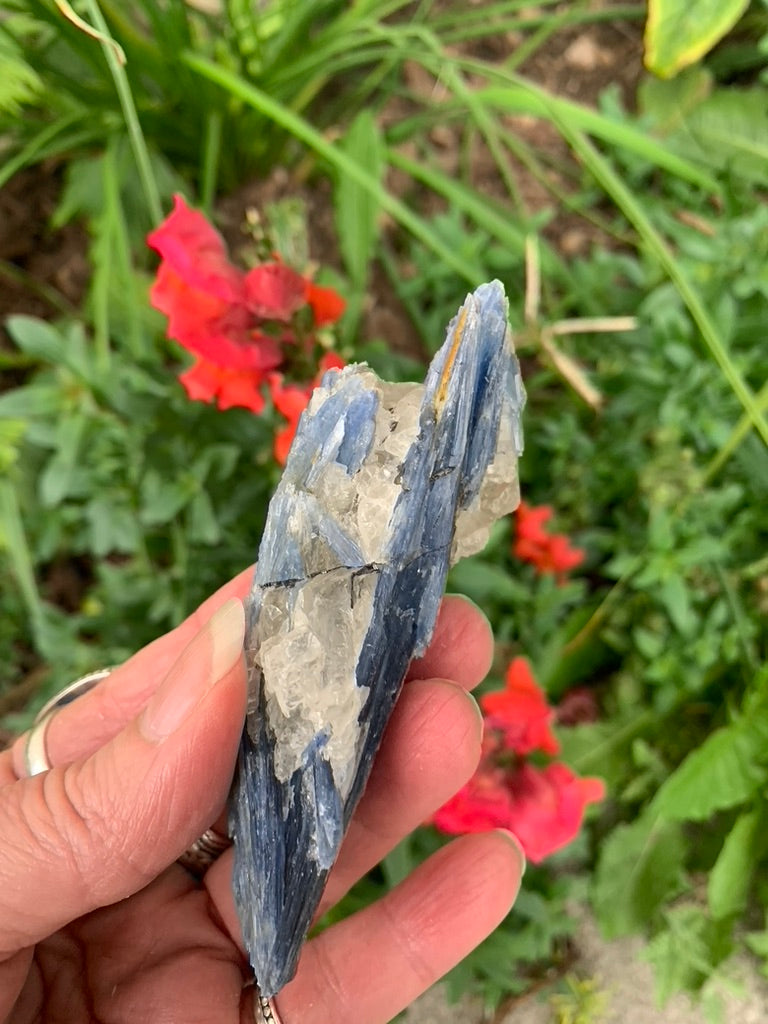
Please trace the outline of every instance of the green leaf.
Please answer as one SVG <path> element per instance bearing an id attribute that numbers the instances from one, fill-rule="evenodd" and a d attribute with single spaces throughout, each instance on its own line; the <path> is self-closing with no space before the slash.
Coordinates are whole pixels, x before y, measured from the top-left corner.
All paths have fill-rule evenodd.
<path id="1" fill-rule="evenodd" d="M 365 286 L 369 262 L 372 257 L 378 231 L 377 223 L 380 205 L 376 194 L 345 174 L 339 174 L 335 193 L 336 207 L 336 219 L 340 248 L 347 272 L 356 288 L 362 290 Z M 370 110 L 365 110 L 354 119 L 342 143 L 342 149 L 347 155 L 366 171 L 372 180 L 381 183 L 384 165 L 382 142 L 374 115 Z"/>
<path id="2" fill-rule="evenodd" d="M 35 577 L 32 555 L 27 542 L 16 490 L 9 481 L 0 480 L 0 550 L 4 549 L 24 600 L 38 640 L 44 617 L 43 608 Z"/>
<path id="3" fill-rule="evenodd" d="M 43 88 L 41 80 L 34 68 L 25 60 L 20 48 L 9 35 L 0 32 L 0 65 L 2 69 L 0 76 L 0 112 L 14 115 L 18 115 L 22 106 L 34 101 Z"/>
<path id="4" fill-rule="evenodd" d="M 19 349 L 31 356 L 54 365 L 62 364 L 64 360 L 65 350 L 63 338 L 49 323 L 35 317 L 21 314 L 9 316 L 6 321 L 7 329 Z"/>
<path id="5" fill-rule="evenodd" d="M 35 384 L 11 390 L 0 396 L 0 419 L 21 419 L 55 414 L 60 409 L 63 399 L 61 391 L 58 387 L 47 385 Z"/>
<path id="6" fill-rule="evenodd" d="M 757 85 L 747 89 L 733 87 L 713 89 L 711 77 L 699 69 L 692 69 L 673 81 L 648 80 L 639 91 L 642 112 L 649 117 L 669 148 L 682 156 L 693 159 L 718 171 L 724 171 L 761 185 L 768 184 L 768 120 L 764 114 L 768 105 L 768 90 Z"/>
<path id="7" fill-rule="evenodd" d="M 419 859 L 412 848 L 412 842 L 410 837 L 406 837 L 382 860 L 381 866 L 388 888 L 393 889 L 409 875 L 418 865 Z"/>
<path id="8" fill-rule="evenodd" d="M 690 637 L 695 631 L 698 624 L 698 618 L 690 603 L 688 590 L 682 577 L 678 575 L 671 575 L 661 582 L 657 591 L 660 600 L 666 609 L 677 630 L 684 636 Z"/>
<path id="9" fill-rule="evenodd" d="M 753 796 L 766 779 L 766 769 L 763 762 L 768 744 L 768 722 L 763 715 L 740 721 L 714 732 L 699 748 L 692 751 L 659 790 L 652 806 L 654 811 L 668 821 L 704 821 L 717 811 L 742 804 Z"/>
<path id="10" fill-rule="evenodd" d="M 205 544 L 215 544 L 220 540 L 221 532 L 211 501 L 206 491 L 201 491 L 194 496 L 189 506 L 188 539 L 192 542 L 197 542 Z"/>
<path id="11" fill-rule="evenodd" d="M 708 348 L 763 441 L 768 446 L 768 422 L 726 344 L 701 295 L 681 263 L 649 218 L 642 203 L 602 155 L 585 136 L 574 130 L 565 120 L 558 118 L 556 123 L 562 135 L 608 195 L 612 197 L 627 218 L 635 227 L 649 249 L 656 257 L 675 286 L 699 329 Z"/>
<path id="12" fill-rule="evenodd" d="M 699 60 L 734 26 L 749 5 L 749 0 L 649 0 L 645 37 L 645 63 L 650 71 L 662 78 L 672 77 L 683 68 Z"/>
<path id="13" fill-rule="evenodd" d="M 681 991 L 696 993 L 713 973 L 715 969 L 729 954 L 732 948 L 730 929 L 708 919 L 700 907 L 690 906 L 679 906 L 665 913 L 666 928 L 653 938 L 643 956 L 654 966 L 656 996 L 659 1003 L 663 1004 L 674 994 Z"/>
<path id="14" fill-rule="evenodd" d="M 739 816 L 726 838 L 719 856 L 710 873 L 707 894 L 712 917 L 716 920 L 740 913 L 745 909 L 753 872 L 767 845 L 765 830 L 765 815 L 762 807 Z"/>
<path id="15" fill-rule="evenodd" d="M 505 569 L 491 564 L 481 559 L 468 558 L 463 560 L 453 567 L 450 574 L 448 585 L 450 591 L 464 594 L 483 607 L 490 603 L 516 602 L 520 595 L 520 589 Z"/>
<path id="16" fill-rule="evenodd" d="M 141 547 L 141 537 L 136 517 L 130 510 L 107 499 L 96 498 L 89 503 L 86 510 L 86 516 L 90 529 L 89 547 L 98 558 L 113 553 L 131 554 Z"/>
<path id="17" fill-rule="evenodd" d="M 618 826 L 603 843 L 592 887 L 592 901 L 599 924 L 606 937 L 613 938 L 639 930 L 653 918 L 661 904 L 679 892 L 682 885 L 685 846 L 680 825 L 655 821 L 651 815 L 646 814 L 631 824 Z"/>
<path id="18" fill-rule="evenodd" d="M 221 86 L 225 91 L 251 108 L 258 111 L 314 151 L 339 173 L 348 177 L 373 195 L 381 207 L 432 251 L 447 266 L 474 285 L 483 276 L 478 267 L 463 260 L 444 244 L 426 220 L 412 211 L 406 204 L 384 189 L 380 182 L 374 179 L 364 167 L 288 107 L 276 101 L 265 92 L 224 68 L 192 52 L 184 52 L 180 57 L 181 62 L 204 78 Z"/>
<path id="19" fill-rule="evenodd" d="M 60 425 L 57 438 L 57 450 L 49 460 L 40 478 L 39 484 L 40 498 L 43 505 L 49 508 L 55 507 L 68 495 L 72 478 L 76 468 L 87 417 L 81 414 L 74 414 L 64 418 Z"/>
<path id="20" fill-rule="evenodd" d="M 675 153 L 648 133 L 625 121 L 618 121 L 579 103 L 549 94 L 543 89 L 521 79 L 512 86 L 490 86 L 478 91 L 478 97 L 508 113 L 523 113 L 551 120 L 558 128 L 565 121 L 573 131 L 586 133 L 607 143 L 634 153 L 665 171 L 715 194 L 720 193 L 720 185 L 711 174 Z"/>
<path id="21" fill-rule="evenodd" d="M 181 480 L 167 480 L 155 470 L 149 470 L 145 476 L 142 487 L 142 501 L 140 515 L 141 523 L 148 527 L 170 522 L 193 497 L 198 483 L 191 477 Z"/>

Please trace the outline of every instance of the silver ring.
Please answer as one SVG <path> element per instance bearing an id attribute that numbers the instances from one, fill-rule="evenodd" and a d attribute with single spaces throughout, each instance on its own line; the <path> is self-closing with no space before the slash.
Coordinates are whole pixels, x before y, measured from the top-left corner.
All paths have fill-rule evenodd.
<path id="1" fill-rule="evenodd" d="M 46 702 L 36 715 L 26 740 L 23 757 L 26 776 L 30 777 L 48 771 L 52 766 L 47 754 L 46 734 L 51 721 L 58 710 L 90 691 L 113 671 L 114 666 L 96 670 L 81 677 L 69 684 Z M 178 859 L 178 863 L 199 880 L 208 868 L 231 844 L 230 839 L 209 828 Z M 274 1013 L 267 1021 L 280 1024 L 279 1018 Z"/>
<path id="2" fill-rule="evenodd" d="M 199 881 L 208 869 L 232 843 L 228 837 L 221 834 L 213 828 L 209 828 L 177 859 L 177 863 L 183 867 Z"/>
<path id="3" fill-rule="evenodd" d="M 24 764 L 26 775 L 30 777 L 49 770 L 52 766 L 47 755 L 46 735 L 49 724 L 56 711 L 88 692 L 112 672 L 113 667 L 96 670 L 81 677 L 69 684 L 46 702 L 36 715 L 24 746 Z"/>
<path id="4" fill-rule="evenodd" d="M 283 1024 L 282 1019 L 277 1010 L 273 999 L 268 999 L 260 995 L 256 986 L 254 1004 L 255 1020 L 256 1024 Z"/>

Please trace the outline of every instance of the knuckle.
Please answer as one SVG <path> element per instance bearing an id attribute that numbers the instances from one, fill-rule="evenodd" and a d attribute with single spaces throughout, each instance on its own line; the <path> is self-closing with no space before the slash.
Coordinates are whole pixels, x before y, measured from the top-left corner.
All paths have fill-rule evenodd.
<path id="1" fill-rule="evenodd" d="M 413 982 L 411 987 L 421 992 L 433 984 L 437 975 L 435 966 L 426 955 L 426 950 L 431 948 L 429 921 L 419 921 L 420 926 L 416 927 L 411 915 L 406 913 L 394 914 L 393 898 L 391 894 L 381 902 L 382 923 L 389 933 L 392 946 L 397 952 L 398 959 L 405 975 L 410 974 Z"/>

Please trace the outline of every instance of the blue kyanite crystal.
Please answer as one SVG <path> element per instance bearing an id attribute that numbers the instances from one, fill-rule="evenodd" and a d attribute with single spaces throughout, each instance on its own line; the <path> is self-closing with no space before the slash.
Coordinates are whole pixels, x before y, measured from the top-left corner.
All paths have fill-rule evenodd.
<path id="1" fill-rule="evenodd" d="M 524 396 L 507 320 L 507 304 L 501 284 L 492 281 L 470 295 L 449 326 L 446 341 L 433 360 L 423 385 L 385 383 L 363 364 L 328 373 L 302 417 L 282 479 L 270 505 L 247 611 L 246 651 L 250 698 L 230 804 L 230 830 L 235 842 L 234 893 L 246 945 L 262 995 L 272 996 L 292 978 L 303 942 L 352 813 L 361 794 L 411 658 L 422 653 L 430 640 L 450 563 L 483 547 L 491 523 L 518 505 L 517 461 L 522 445 L 520 418 Z"/>

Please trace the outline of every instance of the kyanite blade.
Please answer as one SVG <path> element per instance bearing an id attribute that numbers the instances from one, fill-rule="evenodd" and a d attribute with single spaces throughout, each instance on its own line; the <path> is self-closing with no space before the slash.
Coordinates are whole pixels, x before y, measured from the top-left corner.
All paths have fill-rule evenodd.
<path id="1" fill-rule="evenodd" d="M 524 395 L 507 320 L 507 304 L 501 284 L 492 281 L 470 294 L 452 322 L 422 385 L 384 383 L 364 364 L 327 374 L 302 417 L 283 476 L 270 505 L 247 609 L 246 652 L 250 698 L 230 804 L 230 830 L 235 843 L 234 893 L 246 945 L 261 993 L 276 994 L 294 974 L 300 950 L 352 813 L 361 794 L 411 658 L 423 652 L 431 637 L 449 566 L 457 558 L 481 549 L 493 522 L 518 506 L 517 458 L 523 448 L 520 421 Z"/>

